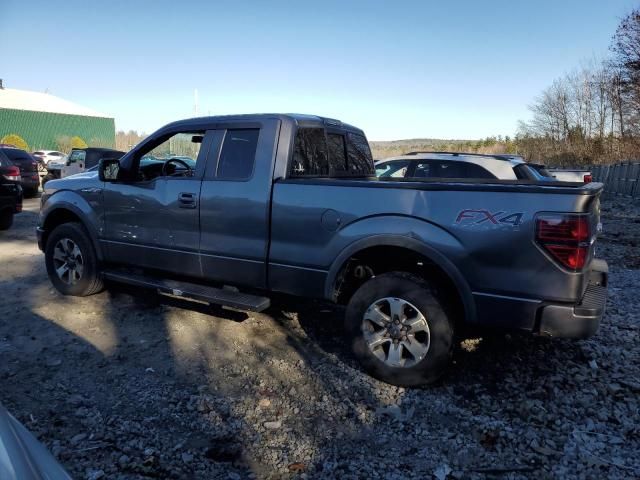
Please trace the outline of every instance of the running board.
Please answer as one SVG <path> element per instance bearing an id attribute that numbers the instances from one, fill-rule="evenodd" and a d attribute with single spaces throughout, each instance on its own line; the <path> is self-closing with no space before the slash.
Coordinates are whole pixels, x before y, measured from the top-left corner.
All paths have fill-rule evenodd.
<path id="1" fill-rule="evenodd" d="M 270 298 L 243 293 L 232 290 L 223 289 L 191 283 L 177 281 L 113 270 L 104 270 L 103 277 L 107 280 L 147 288 L 157 289 L 159 293 L 185 298 L 247 311 L 260 312 L 270 307 Z"/>

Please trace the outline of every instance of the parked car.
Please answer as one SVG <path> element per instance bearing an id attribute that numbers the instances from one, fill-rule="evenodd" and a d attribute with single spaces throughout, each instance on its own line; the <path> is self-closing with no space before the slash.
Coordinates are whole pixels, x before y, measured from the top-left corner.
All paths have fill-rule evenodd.
<path id="1" fill-rule="evenodd" d="M 41 161 L 45 167 L 52 161 L 59 164 L 62 163 L 63 165 L 66 161 L 67 155 L 62 152 L 49 150 L 39 150 L 34 152 L 33 151 L 33 155 Z"/>
<path id="2" fill-rule="evenodd" d="M 50 162 L 47 167 L 47 175 L 43 178 L 42 183 L 43 187 L 50 180 L 62 178 L 96 168 L 101 158 L 120 158 L 124 152 L 108 148 L 94 147 L 88 147 L 86 148 L 74 148 L 65 159 L 64 163 Z"/>
<path id="3" fill-rule="evenodd" d="M 21 184 L 25 197 L 32 197 L 37 194 L 40 184 L 40 178 L 38 174 L 37 163 L 35 159 L 30 154 L 21 149 L 4 147 L 0 149 L 0 154 L 10 161 L 14 165 L 19 168 L 21 179 Z"/>
<path id="4" fill-rule="evenodd" d="M 411 152 L 403 155 L 375 162 L 376 175 L 381 178 L 408 178 L 412 179 L 429 178 L 445 178 L 523 180 L 553 180 L 548 176 L 539 171 L 545 167 L 540 165 L 528 164 L 521 156 L 506 154 L 497 154 L 493 155 L 470 153 L 446 152 Z"/>
<path id="5" fill-rule="evenodd" d="M 0 153 L 0 230 L 5 230 L 11 227 L 14 214 L 22 212 L 22 196 L 21 177 L 19 168 L 12 163 L 1 151 Z"/>
<path id="6" fill-rule="evenodd" d="M 104 280 L 123 282 L 144 291 L 147 287 L 176 296 L 255 311 L 268 309 L 272 291 L 346 304 L 345 328 L 349 344 L 366 371 L 394 385 L 412 386 L 433 382 L 443 374 L 453 352 L 455 331 L 466 325 L 508 328 L 548 336 L 582 338 L 594 334 L 603 315 L 607 292 L 607 263 L 595 258 L 594 247 L 599 224 L 601 184 L 578 184 L 529 180 L 467 179 L 399 182 L 376 178 L 367 139 L 361 130 L 336 120 L 306 115 L 244 115 L 200 118 L 175 122 L 160 129 L 119 159 L 102 160 L 97 172 L 48 182 L 44 192 L 37 234 L 51 283 L 64 295 L 89 295 L 102 290 Z M 176 158 L 142 163 L 173 145 L 183 145 L 196 161 L 193 167 Z M 494 162 L 514 170 L 513 161 L 488 159 Z"/>
<path id="7" fill-rule="evenodd" d="M 71 480 L 70 476 L 45 447 L 17 420 L 0 404 L 0 479 L 5 480 Z"/>
<path id="8" fill-rule="evenodd" d="M 549 169 L 549 173 L 555 178 L 559 181 L 570 182 L 581 182 L 588 183 L 592 182 L 593 177 L 592 176 L 591 171 L 582 169 Z"/>

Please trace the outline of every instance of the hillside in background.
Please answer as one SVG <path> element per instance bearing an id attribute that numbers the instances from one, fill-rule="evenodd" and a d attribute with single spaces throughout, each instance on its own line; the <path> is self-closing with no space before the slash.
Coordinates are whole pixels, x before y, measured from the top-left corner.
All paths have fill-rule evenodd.
<path id="1" fill-rule="evenodd" d="M 415 151 L 445 151 L 460 152 L 483 153 L 516 153 L 516 145 L 510 137 L 497 136 L 479 140 L 457 140 L 453 139 L 449 140 L 425 138 L 388 141 L 369 141 L 374 159 L 378 160 Z"/>

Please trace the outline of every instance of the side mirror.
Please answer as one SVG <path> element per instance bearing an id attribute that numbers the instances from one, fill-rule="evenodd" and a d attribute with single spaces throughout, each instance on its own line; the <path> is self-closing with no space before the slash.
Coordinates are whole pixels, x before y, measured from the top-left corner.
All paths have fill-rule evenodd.
<path id="1" fill-rule="evenodd" d="M 100 181 L 107 182 L 114 182 L 118 180 L 118 175 L 120 168 L 120 163 L 118 159 L 108 158 L 100 159 L 98 169 L 99 177 Z"/>

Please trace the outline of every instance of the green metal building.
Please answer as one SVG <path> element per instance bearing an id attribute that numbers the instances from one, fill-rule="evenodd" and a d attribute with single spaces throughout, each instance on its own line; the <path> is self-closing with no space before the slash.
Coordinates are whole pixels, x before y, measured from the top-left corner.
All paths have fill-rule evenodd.
<path id="1" fill-rule="evenodd" d="M 67 152 L 73 147 L 115 147 L 115 126 L 113 118 L 49 94 L 22 90 L 3 88 L 0 79 L 0 144 L 4 143 L 11 144 L 29 151 L 46 149 Z"/>

